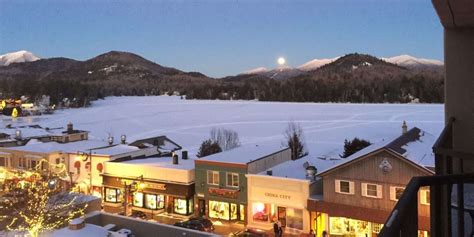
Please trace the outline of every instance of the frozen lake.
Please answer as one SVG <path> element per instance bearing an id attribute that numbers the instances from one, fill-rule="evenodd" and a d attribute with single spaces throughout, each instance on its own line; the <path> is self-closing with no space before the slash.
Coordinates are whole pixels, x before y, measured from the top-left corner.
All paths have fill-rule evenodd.
<path id="1" fill-rule="evenodd" d="M 108 134 L 112 134 L 117 142 L 121 134 L 126 134 L 129 141 L 142 138 L 160 135 L 165 135 L 175 141 L 194 154 L 203 140 L 208 138 L 212 127 L 233 129 L 238 132 L 242 144 L 265 143 L 284 143 L 283 133 L 289 121 L 293 121 L 300 124 L 304 131 L 306 142 L 311 156 L 319 156 L 327 154 L 336 155 L 342 153 L 344 139 L 351 139 L 357 136 L 374 142 L 400 135 L 402 122 L 406 121 L 409 128 L 416 126 L 436 136 L 440 133 L 444 125 L 444 106 L 440 104 L 341 104 L 234 101 L 182 100 L 178 97 L 156 96 L 154 97 L 109 97 L 104 100 L 95 101 L 90 108 L 70 109 L 59 111 L 52 115 L 38 116 L 13 119 L 5 116 L 1 116 L 1 126 L 25 124 L 38 124 L 44 127 L 65 127 L 68 122 L 72 122 L 76 129 L 89 130 L 93 139 L 101 139 L 106 140 Z"/>

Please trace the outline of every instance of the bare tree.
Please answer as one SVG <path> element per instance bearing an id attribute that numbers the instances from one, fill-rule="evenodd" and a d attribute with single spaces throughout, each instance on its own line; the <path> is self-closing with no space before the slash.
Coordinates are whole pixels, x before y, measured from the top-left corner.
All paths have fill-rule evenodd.
<path id="1" fill-rule="evenodd" d="M 298 159 L 307 155 L 309 153 L 306 151 L 305 144 L 303 130 L 300 125 L 294 122 L 289 122 L 284 134 L 288 147 L 291 149 L 291 159 L 294 160 Z"/>
<path id="2" fill-rule="evenodd" d="M 238 133 L 232 130 L 221 128 L 212 128 L 210 133 L 211 136 L 211 140 L 216 143 L 221 147 L 223 151 L 229 150 L 237 147 L 240 146 L 240 142 L 239 138 Z"/>

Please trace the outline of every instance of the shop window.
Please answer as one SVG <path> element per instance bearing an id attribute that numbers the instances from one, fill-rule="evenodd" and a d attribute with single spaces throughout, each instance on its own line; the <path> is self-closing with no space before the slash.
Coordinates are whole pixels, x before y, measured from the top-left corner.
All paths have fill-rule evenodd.
<path id="1" fill-rule="evenodd" d="M 234 203 L 231 203 L 230 206 L 230 220 L 237 220 L 238 218 L 238 205 Z"/>
<path id="2" fill-rule="evenodd" d="M 426 189 L 422 189 L 421 191 L 420 189 L 420 203 L 424 205 L 430 205 L 430 191 Z"/>
<path id="3" fill-rule="evenodd" d="M 240 216 L 240 221 L 245 221 L 245 206 L 241 204 L 240 205 L 240 214 L 239 212 Z"/>
<path id="4" fill-rule="evenodd" d="M 225 202 L 211 201 L 209 201 L 209 217 L 214 218 L 228 220 L 230 216 L 229 203 Z"/>
<path id="5" fill-rule="evenodd" d="M 164 207 L 164 195 L 145 194 L 145 205 L 147 209 L 153 209 L 151 210 L 158 209 L 163 209 Z"/>
<path id="6" fill-rule="evenodd" d="M 296 229 L 301 230 L 303 229 L 303 211 L 302 209 L 286 208 L 286 221 L 287 227 Z"/>
<path id="7" fill-rule="evenodd" d="M 366 183 L 362 183 L 361 186 L 362 192 L 362 196 L 366 197 L 377 198 L 382 198 L 382 187 L 381 185 Z"/>
<path id="8" fill-rule="evenodd" d="M 105 188 L 105 200 L 106 202 L 110 202 L 117 203 L 119 198 L 119 191 L 117 189 L 113 188 Z"/>
<path id="9" fill-rule="evenodd" d="M 174 212 L 178 214 L 186 215 L 188 214 L 187 209 L 188 208 L 187 201 L 186 199 L 176 198 L 174 198 Z"/>
<path id="10" fill-rule="evenodd" d="M 383 224 L 373 223 L 372 224 L 372 232 L 376 234 L 379 234 L 382 228 L 383 228 Z"/>
<path id="11" fill-rule="evenodd" d="M 188 214 L 190 214 L 194 213 L 194 199 L 192 198 L 191 197 L 188 201 Z"/>
<path id="12" fill-rule="evenodd" d="M 354 194 L 354 182 L 343 180 L 335 180 L 335 190 L 337 193 L 346 194 Z"/>
<path id="13" fill-rule="evenodd" d="M 330 232 L 331 236 L 334 235 L 353 236 L 372 236 L 369 224 L 369 222 L 352 219 L 348 218 L 340 217 L 330 217 L 329 220 L 330 228 Z"/>
<path id="14" fill-rule="evenodd" d="M 28 168 L 32 169 L 36 169 L 37 168 L 36 165 L 37 167 L 37 162 L 34 160 L 30 160 L 30 167 Z"/>
<path id="15" fill-rule="evenodd" d="M 237 173 L 227 173 L 226 185 L 229 187 L 234 187 L 238 188 L 239 186 L 239 174 Z"/>
<path id="16" fill-rule="evenodd" d="M 265 222 L 273 221 L 270 218 L 270 212 L 271 206 L 270 204 L 266 204 L 259 202 L 255 202 L 257 203 L 252 203 L 252 217 L 254 221 Z"/>
<path id="17" fill-rule="evenodd" d="M 143 200 L 144 196 L 143 193 L 137 192 L 136 191 L 133 195 L 133 206 L 138 207 L 143 207 L 144 205 Z"/>
<path id="18" fill-rule="evenodd" d="M 219 185 L 219 172 L 217 171 L 208 170 L 207 173 L 207 180 L 208 184 L 213 185 Z"/>
<path id="19" fill-rule="evenodd" d="M 390 200 L 394 201 L 398 201 L 402 195 L 405 189 L 404 187 L 390 187 Z"/>

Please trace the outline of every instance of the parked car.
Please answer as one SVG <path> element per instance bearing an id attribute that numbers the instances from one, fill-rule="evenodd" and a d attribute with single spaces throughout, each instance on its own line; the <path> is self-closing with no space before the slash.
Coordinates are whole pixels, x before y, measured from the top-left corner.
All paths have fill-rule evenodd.
<path id="1" fill-rule="evenodd" d="M 208 232 L 212 232 L 214 231 L 214 227 L 212 222 L 210 220 L 203 218 L 192 218 L 188 219 L 190 220 L 177 222 L 173 225 L 189 229 L 191 229 Z"/>
<path id="2" fill-rule="evenodd" d="M 141 211 L 132 211 L 131 217 L 138 218 L 144 220 L 148 219 L 147 218 L 147 217 L 145 213 Z"/>
<path id="3" fill-rule="evenodd" d="M 212 232 L 216 229 L 215 228 L 212 222 L 212 221 L 206 218 L 200 217 L 192 217 L 194 218 L 190 218 L 188 221 L 200 222 L 201 223 L 204 225 L 206 233 L 207 232 Z"/>
<path id="4" fill-rule="evenodd" d="M 269 235 L 265 233 L 265 231 L 257 229 L 247 229 L 245 230 L 236 232 L 231 234 L 230 236 L 237 237 L 269 237 Z"/>

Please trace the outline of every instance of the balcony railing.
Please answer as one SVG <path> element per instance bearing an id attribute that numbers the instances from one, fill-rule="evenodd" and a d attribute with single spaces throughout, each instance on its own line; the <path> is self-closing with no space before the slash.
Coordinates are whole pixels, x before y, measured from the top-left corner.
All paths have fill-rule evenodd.
<path id="1" fill-rule="evenodd" d="M 474 159 L 474 154 L 468 154 L 461 152 L 454 151 L 452 147 L 452 128 L 455 120 L 451 119 L 442 132 L 435 144 L 433 148 L 435 155 L 436 175 L 415 177 L 411 179 L 404 192 L 392 211 L 379 235 L 383 237 L 402 236 L 418 236 L 418 192 L 421 187 L 430 187 L 431 205 L 430 219 L 431 225 L 431 236 L 451 236 L 456 232 L 458 237 L 464 237 L 466 232 L 471 234 L 467 236 L 474 236 L 474 210 L 471 208 L 466 208 L 464 201 L 464 185 L 468 183 L 474 183 L 474 173 L 453 174 L 453 160 L 462 165 L 462 159 Z M 465 230 L 465 217 L 466 213 L 470 215 L 472 223 L 470 232 Z M 456 221 L 452 221 L 452 212 L 456 215 Z M 456 199 L 452 200 L 453 195 Z"/>

